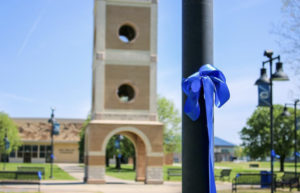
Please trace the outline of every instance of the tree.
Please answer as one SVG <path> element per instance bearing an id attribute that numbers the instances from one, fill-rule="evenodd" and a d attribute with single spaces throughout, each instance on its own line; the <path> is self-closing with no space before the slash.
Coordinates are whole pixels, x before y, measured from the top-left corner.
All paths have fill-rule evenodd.
<path id="1" fill-rule="evenodd" d="M 269 157 L 271 152 L 270 145 L 270 119 L 269 108 L 262 107 L 258 107 L 247 121 L 247 125 L 241 130 L 240 135 L 243 142 L 242 145 L 245 149 L 245 151 L 250 157 L 254 159 L 263 158 Z M 286 157 L 291 155 L 294 145 L 294 127 L 293 116 L 289 117 L 284 117 L 280 115 L 283 111 L 283 106 L 279 105 L 274 105 L 274 126 L 273 124 L 274 148 L 276 154 L 280 155 L 280 171 L 284 171 L 284 162 Z M 289 109 L 292 114 L 293 110 Z"/>
<path id="2" fill-rule="evenodd" d="M 278 39 L 279 46 L 281 50 L 282 55 L 284 55 L 284 62 L 287 63 L 294 74 L 294 77 L 292 77 L 295 81 L 295 85 L 299 89 L 295 90 L 295 89 L 291 90 L 292 97 L 294 98 L 295 92 L 300 91 L 300 62 L 300 0 L 282 0 L 282 13 L 281 18 L 274 28 L 274 34 L 277 35 Z"/>
<path id="3" fill-rule="evenodd" d="M 134 165 L 133 163 L 134 168 L 133 168 L 135 171 L 135 151 L 133 143 L 126 137 L 124 136 L 120 137 L 120 149 L 116 148 L 115 143 L 119 137 L 119 135 L 114 135 L 109 141 L 106 148 L 106 166 L 109 167 L 109 159 L 115 157 L 116 159 L 116 169 L 121 169 L 121 163 L 118 162 L 121 160 L 117 159 L 119 152 L 122 156 L 122 158 L 127 158 L 132 157 L 134 161 Z"/>
<path id="4" fill-rule="evenodd" d="M 21 144 L 20 138 L 18 132 L 17 126 L 16 125 L 13 121 L 6 113 L 0 112 L 0 155 L 3 154 L 8 154 L 12 151 L 14 151 L 18 149 L 18 148 Z M 9 149 L 6 149 L 4 139 L 5 135 L 7 135 L 7 138 L 9 142 Z"/>
<path id="5" fill-rule="evenodd" d="M 244 156 L 245 155 L 244 152 L 244 148 L 240 146 L 235 146 L 234 149 L 234 155 L 236 158 L 240 158 Z"/>
<path id="6" fill-rule="evenodd" d="M 159 121 L 161 121 L 164 125 L 164 152 L 166 153 L 181 152 L 181 133 L 180 135 L 181 127 L 181 119 L 178 111 L 175 107 L 174 103 L 164 97 L 158 96 L 157 106 L 157 110 Z"/>
<path id="7" fill-rule="evenodd" d="M 80 162 L 83 162 L 84 158 L 84 151 L 85 135 L 85 131 L 88 125 L 91 120 L 91 116 L 89 114 L 87 118 L 85 121 L 82 126 L 80 130 L 80 134 L 78 135 L 80 135 L 79 148 L 79 158 Z"/>

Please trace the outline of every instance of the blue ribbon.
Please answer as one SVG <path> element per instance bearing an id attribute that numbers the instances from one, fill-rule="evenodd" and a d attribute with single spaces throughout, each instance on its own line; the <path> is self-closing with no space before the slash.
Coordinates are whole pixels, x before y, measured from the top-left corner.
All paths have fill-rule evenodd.
<path id="1" fill-rule="evenodd" d="M 275 150 L 271 150 L 271 156 L 274 158 L 280 159 L 280 155 L 277 155 L 275 152 Z"/>
<path id="2" fill-rule="evenodd" d="M 42 178 L 42 172 L 40 171 L 38 171 L 38 177 L 40 181 Z"/>
<path id="3" fill-rule="evenodd" d="M 295 152 L 295 155 L 298 157 L 300 157 L 300 153 L 299 152 Z"/>
<path id="4" fill-rule="evenodd" d="M 220 107 L 229 100 L 230 96 L 229 90 L 227 86 L 225 77 L 222 72 L 210 64 L 206 64 L 201 67 L 198 72 L 195 73 L 183 80 L 182 85 L 183 92 L 187 95 L 187 99 L 185 103 L 184 110 L 185 114 L 192 120 L 194 121 L 198 119 L 200 115 L 200 107 L 199 102 L 201 87 L 204 90 L 205 106 L 207 124 L 209 144 L 209 184 L 209 193 L 216 193 L 216 188 L 214 174 L 214 163 L 213 124 L 213 113 L 214 97 L 215 99 L 215 106 Z"/>

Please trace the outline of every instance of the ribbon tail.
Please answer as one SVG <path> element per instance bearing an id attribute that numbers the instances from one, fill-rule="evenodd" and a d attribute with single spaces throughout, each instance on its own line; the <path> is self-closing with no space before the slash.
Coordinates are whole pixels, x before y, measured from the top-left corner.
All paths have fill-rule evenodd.
<path id="1" fill-rule="evenodd" d="M 216 188 L 214 174 L 214 142 L 213 123 L 213 108 L 214 100 L 213 102 L 214 95 L 213 97 L 215 87 L 211 79 L 207 78 L 206 78 L 204 79 L 203 80 L 204 91 L 205 101 L 206 112 L 207 126 L 208 131 L 209 151 L 209 164 L 208 162 L 209 168 L 209 193 L 216 193 Z"/>

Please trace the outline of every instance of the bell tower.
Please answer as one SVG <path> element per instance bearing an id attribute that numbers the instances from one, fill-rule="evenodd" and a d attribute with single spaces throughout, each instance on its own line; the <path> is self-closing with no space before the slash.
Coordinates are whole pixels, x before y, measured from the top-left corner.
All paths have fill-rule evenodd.
<path id="1" fill-rule="evenodd" d="M 119 119 L 146 120 L 153 121 L 157 119 L 156 112 L 156 72 L 157 50 L 157 4 L 151 0 L 95 0 L 95 7 L 94 45 L 93 76 L 92 115 L 94 119 Z"/>
<path id="2" fill-rule="evenodd" d="M 162 183 L 163 179 L 162 175 L 163 155 L 163 125 L 157 121 L 156 104 L 156 85 L 157 41 L 157 0 L 95 0 L 94 17 L 94 30 L 93 61 L 92 70 L 93 74 L 92 89 L 92 119 L 86 131 L 85 153 L 86 173 L 85 177 L 88 183 L 101 183 L 105 182 L 105 149 L 109 138 L 116 134 L 120 134 L 126 136 L 134 143 L 136 152 L 137 161 L 136 180 L 148 183 Z"/>

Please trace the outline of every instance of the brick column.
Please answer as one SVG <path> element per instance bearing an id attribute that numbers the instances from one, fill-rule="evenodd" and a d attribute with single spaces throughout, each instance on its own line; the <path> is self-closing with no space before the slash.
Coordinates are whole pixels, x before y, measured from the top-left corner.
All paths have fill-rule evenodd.
<path id="1" fill-rule="evenodd" d="M 137 136 L 136 145 L 136 156 L 137 154 L 136 161 L 136 181 L 145 181 L 146 177 L 146 152 L 145 145 L 142 140 L 138 137 Z"/>

